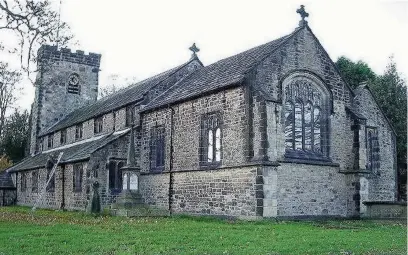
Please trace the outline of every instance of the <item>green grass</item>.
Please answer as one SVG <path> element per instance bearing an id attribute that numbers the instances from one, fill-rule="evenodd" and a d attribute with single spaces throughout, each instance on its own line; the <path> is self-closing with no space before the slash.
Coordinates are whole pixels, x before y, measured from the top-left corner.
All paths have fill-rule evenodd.
<path id="1" fill-rule="evenodd" d="M 387 221 L 351 221 L 347 220 L 337 221 L 257 221 L 253 222 L 226 220 L 202 217 L 140 218 L 125 218 L 105 216 L 93 216 L 77 212 L 61 212 L 42 210 L 31 212 L 29 208 L 21 207 L 2 207 L 0 211 L 0 254 L 402 254 L 406 254 L 406 241 L 407 231 L 405 222 Z"/>

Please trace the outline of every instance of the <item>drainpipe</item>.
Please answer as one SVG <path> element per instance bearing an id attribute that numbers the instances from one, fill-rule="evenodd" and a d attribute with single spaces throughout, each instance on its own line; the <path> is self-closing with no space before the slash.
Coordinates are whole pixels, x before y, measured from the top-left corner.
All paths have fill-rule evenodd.
<path id="1" fill-rule="evenodd" d="M 60 209 L 63 210 L 65 209 L 65 165 L 63 165 L 61 166 L 62 176 L 62 200 Z"/>
<path id="2" fill-rule="evenodd" d="M 170 108 L 171 112 L 170 122 L 171 126 L 170 131 L 170 153 L 169 157 L 170 159 L 169 166 L 170 164 L 169 175 L 169 186 L 168 209 L 170 213 L 171 216 L 172 212 L 172 204 L 173 184 L 173 172 L 172 174 L 173 168 L 173 143 L 174 123 L 174 108 L 169 105 L 168 108 Z"/>

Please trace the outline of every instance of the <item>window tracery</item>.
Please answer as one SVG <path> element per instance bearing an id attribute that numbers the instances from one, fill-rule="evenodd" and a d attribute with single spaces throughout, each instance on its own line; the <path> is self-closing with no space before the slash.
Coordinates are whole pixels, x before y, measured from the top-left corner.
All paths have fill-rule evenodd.
<path id="1" fill-rule="evenodd" d="M 328 157 L 328 134 L 327 130 L 328 126 L 328 116 L 329 112 L 328 101 L 329 97 L 327 92 L 323 89 L 314 81 L 306 77 L 299 76 L 290 78 L 284 87 L 285 91 L 284 116 L 285 148 L 285 157 L 291 157 L 313 159 Z"/>

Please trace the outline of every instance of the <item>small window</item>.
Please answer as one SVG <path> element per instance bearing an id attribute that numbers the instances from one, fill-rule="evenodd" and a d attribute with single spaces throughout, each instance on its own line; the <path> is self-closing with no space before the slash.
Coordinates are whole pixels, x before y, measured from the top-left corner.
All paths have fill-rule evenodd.
<path id="1" fill-rule="evenodd" d="M 38 171 L 33 171 L 32 174 L 32 192 L 38 192 Z"/>
<path id="2" fill-rule="evenodd" d="M 68 89 L 67 87 L 68 93 L 75 94 L 80 94 L 80 86 L 79 81 L 80 83 L 79 75 L 75 73 L 74 73 L 70 75 L 68 79 Z"/>
<path id="3" fill-rule="evenodd" d="M 55 135 L 52 134 L 48 135 L 48 142 L 47 140 L 48 149 L 54 148 L 53 147 L 53 140 L 54 136 Z"/>
<path id="4" fill-rule="evenodd" d="M 22 173 L 21 176 L 21 181 L 20 190 L 21 192 L 25 192 L 27 188 L 27 180 L 26 173 Z"/>
<path id="5" fill-rule="evenodd" d="M 44 139 L 42 136 L 39 141 L 39 145 L 40 151 L 43 151 L 44 149 Z"/>
<path id="6" fill-rule="evenodd" d="M 77 125 L 76 124 L 76 128 L 75 139 L 77 140 L 82 139 L 83 135 L 83 125 L 82 123 Z"/>
<path id="7" fill-rule="evenodd" d="M 201 126 L 200 151 L 200 164 L 204 165 L 207 164 L 219 164 L 222 159 L 222 139 L 221 118 L 219 113 L 211 113 L 203 116 Z"/>
<path id="8" fill-rule="evenodd" d="M 367 167 L 366 165 L 367 170 L 374 171 L 374 172 L 379 170 L 380 166 L 380 149 L 377 129 L 373 127 L 367 127 L 366 136 L 366 141 L 367 161 Z"/>
<path id="9" fill-rule="evenodd" d="M 73 167 L 73 191 L 76 192 L 82 192 L 82 188 L 83 172 L 83 165 L 81 164 L 75 164 Z"/>
<path id="10" fill-rule="evenodd" d="M 94 134 L 97 134 L 102 132 L 103 130 L 103 116 L 99 117 L 94 119 Z"/>
<path id="11" fill-rule="evenodd" d="M 60 144 L 63 145 L 66 143 L 67 139 L 67 131 L 68 130 L 64 129 L 62 131 L 61 129 Z"/>
<path id="12" fill-rule="evenodd" d="M 48 184 L 46 188 L 46 191 L 49 192 L 54 192 L 55 188 L 55 172 L 51 175 L 52 170 L 54 166 L 54 164 L 52 163 L 47 165 L 47 177 L 46 181 L 47 181 L 49 180 Z"/>
<path id="13" fill-rule="evenodd" d="M 165 162 L 165 130 L 163 126 L 160 126 L 152 128 L 151 132 L 150 151 L 150 166 L 152 171 L 162 171 L 164 170 Z"/>
<path id="14" fill-rule="evenodd" d="M 134 120 L 134 107 L 132 106 L 127 106 L 126 109 L 126 124 L 125 122 L 126 127 L 130 127 L 133 124 Z"/>
<path id="15" fill-rule="evenodd" d="M 120 192 L 122 189 L 122 172 L 121 168 L 124 166 L 124 162 L 120 162 L 110 161 L 108 165 L 109 177 L 109 189 L 114 192 Z"/>

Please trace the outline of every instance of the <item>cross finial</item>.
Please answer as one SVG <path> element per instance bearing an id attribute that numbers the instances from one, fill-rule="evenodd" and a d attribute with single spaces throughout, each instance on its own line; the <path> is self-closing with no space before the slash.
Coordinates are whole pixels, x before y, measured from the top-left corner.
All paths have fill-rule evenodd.
<path id="1" fill-rule="evenodd" d="M 304 5 L 301 5 L 299 9 L 297 9 L 297 13 L 299 13 L 302 19 L 299 23 L 300 26 L 306 25 L 307 23 L 308 22 L 304 19 L 309 16 L 309 13 L 306 12 L 304 8 Z"/>
<path id="2" fill-rule="evenodd" d="M 197 47 L 195 43 L 193 43 L 193 45 L 188 49 L 193 52 L 192 55 L 192 57 L 196 57 L 197 55 L 195 54 L 201 50 Z"/>

